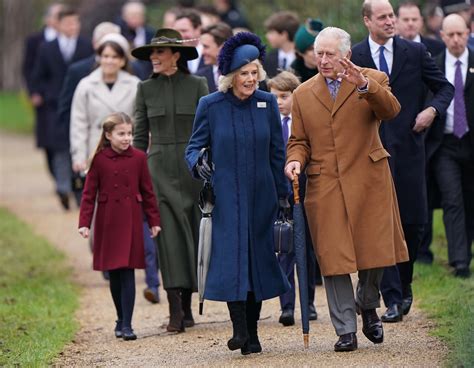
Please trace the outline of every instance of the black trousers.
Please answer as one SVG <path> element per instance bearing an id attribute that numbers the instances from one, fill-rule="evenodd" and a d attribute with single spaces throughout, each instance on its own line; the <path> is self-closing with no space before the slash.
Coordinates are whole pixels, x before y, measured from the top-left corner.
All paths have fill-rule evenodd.
<path id="1" fill-rule="evenodd" d="M 451 266 L 456 267 L 469 267 L 472 256 L 471 247 L 473 239 L 473 225 L 474 177 L 474 149 L 469 140 L 469 133 L 460 139 L 451 134 L 445 134 L 442 144 L 433 159 L 436 181 L 441 193 L 441 206 L 443 210 L 443 219 L 445 227 L 448 247 L 448 259 Z"/>
<path id="2" fill-rule="evenodd" d="M 118 321 L 122 321 L 122 327 L 131 328 L 131 323 L 134 307 L 136 289 L 135 291 L 135 278 L 134 269 L 128 269 L 122 268 L 122 269 L 109 270 L 110 281 L 109 285 L 115 307 Z"/>
<path id="3" fill-rule="evenodd" d="M 396 304 L 401 305 L 403 298 L 408 297 L 411 293 L 411 285 L 413 278 L 413 267 L 416 260 L 417 252 L 423 236 L 424 229 L 424 225 L 420 224 L 402 224 L 409 255 L 409 261 L 385 268 L 381 283 L 381 292 L 386 308 Z"/>

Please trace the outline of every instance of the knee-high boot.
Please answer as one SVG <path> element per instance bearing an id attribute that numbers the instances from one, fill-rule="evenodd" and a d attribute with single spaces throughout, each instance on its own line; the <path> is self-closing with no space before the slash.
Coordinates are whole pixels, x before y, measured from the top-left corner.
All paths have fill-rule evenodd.
<path id="1" fill-rule="evenodd" d="M 168 332 L 185 332 L 184 321 L 184 313 L 182 309 L 181 289 L 177 288 L 170 288 L 166 289 L 169 305 L 170 318 L 169 323 L 167 327 Z"/>
<path id="2" fill-rule="evenodd" d="M 181 298 L 182 303 L 182 307 L 184 314 L 184 326 L 187 327 L 193 327 L 195 323 L 193 316 L 191 307 L 192 301 L 192 290 L 190 289 L 182 289 Z"/>
<path id="3" fill-rule="evenodd" d="M 248 339 L 248 335 L 246 317 L 246 301 L 237 301 L 235 302 L 227 302 L 228 307 L 233 328 L 233 334 L 232 338 L 228 342 L 228 348 L 231 350 L 235 350 L 243 347 Z"/>
<path id="4" fill-rule="evenodd" d="M 260 313 L 262 305 L 262 302 L 256 302 L 254 293 L 250 292 L 249 291 L 246 306 L 247 328 L 249 335 L 249 339 L 247 343 L 242 347 L 241 352 L 244 355 L 252 353 L 258 353 L 262 351 L 261 345 L 259 341 L 257 330 L 258 330 L 258 321 L 260 317 Z"/>

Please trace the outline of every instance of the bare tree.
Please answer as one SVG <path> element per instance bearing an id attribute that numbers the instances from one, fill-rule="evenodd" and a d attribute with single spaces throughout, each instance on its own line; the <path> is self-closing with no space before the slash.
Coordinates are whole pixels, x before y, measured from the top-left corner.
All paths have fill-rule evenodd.
<path id="1" fill-rule="evenodd" d="M 22 88 L 21 68 L 24 40 L 26 36 L 32 28 L 33 20 L 34 7 L 31 6 L 31 2 L 26 0 L 2 0 L 0 11 L 0 50 L 2 50 L 2 56 L 0 59 L 0 90 L 17 91 Z"/>

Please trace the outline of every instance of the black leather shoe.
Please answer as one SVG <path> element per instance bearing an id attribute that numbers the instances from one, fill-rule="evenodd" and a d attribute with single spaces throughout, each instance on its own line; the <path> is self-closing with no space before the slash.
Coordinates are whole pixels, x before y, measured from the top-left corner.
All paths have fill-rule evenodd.
<path id="1" fill-rule="evenodd" d="M 469 278 L 471 274 L 469 268 L 467 267 L 458 267 L 460 268 L 455 268 L 454 272 L 454 276 L 460 278 Z"/>
<path id="2" fill-rule="evenodd" d="M 318 317 L 317 314 L 314 304 L 310 304 L 309 307 L 309 320 L 317 320 Z"/>
<path id="3" fill-rule="evenodd" d="M 395 305 L 388 307 L 386 311 L 382 316 L 381 318 L 382 322 L 388 323 L 392 323 L 401 322 L 403 319 L 403 315 L 402 310 L 400 305 L 395 304 Z"/>
<path id="4" fill-rule="evenodd" d="M 353 351 L 357 349 L 357 338 L 355 333 L 350 333 L 339 336 L 339 339 L 334 346 L 334 351 L 339 352 Z"/>
<path id="5" fill-rule="evenodd" d="M 410 311 L 413 300 L 413 296 L 409 296 L 405 298 L 404 297 L 402 301 L 402 305 L 401 307 L 403 315 L 407 315 L 409 312 Z"/>
<path id="6" fill-rule="evenodd" d="M 59 193 L 58 191 L 58 195 L 62 208 L 67 211 L 68 210 L 70 209 L 69 200 L 69 195 L 66 193 Z"/>
<path id="7" fill-rule="evenodd" d="M 375 309 L 371 309 L 363 310 L 357 306 L 357 313 L 361 315 L 363 324 L 362 331 L 365 336 L 372 342 L 376 344 L 382 343 L 384 338 L 383 329 L 382 323 L 377 314 Z"/>
<path id="8" fill-rule="evenodd" d="M 148 288 L 144 289 L 144 298 L 148 301 L 153 304 L 156 304 L 160 302 L 160 299 L 158 290 L 146 287 Z"/>
<path id="9" fill-rule="evenodd" d="M 294 313 L 294 311 L 290 309 L 286 309 L 284 310 L 283 310 L 279 319 L 279 323 L 283 324 L 283 326 L 291 326 L 295 324 Z"/>
<path id="10" fill-rule="evenodd" d="M 134 333 L 132 329 L 127 327 L 123 327 L 125 328 L 122 328 L 122 336 L 123 340 L 127 341 L 136 340 L 137 338 L 137 337 Z"/>

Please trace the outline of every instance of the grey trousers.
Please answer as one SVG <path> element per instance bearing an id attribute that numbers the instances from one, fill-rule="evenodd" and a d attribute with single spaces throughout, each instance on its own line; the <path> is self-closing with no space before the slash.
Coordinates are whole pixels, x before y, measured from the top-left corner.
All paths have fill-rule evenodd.
<path id="1" fill-rule="evenodd" d="M 331 320 L 338 336 L 349 333 L 355 333 L 357 330 L 356 303 L 362 309 L 374 309 L 380 307 L 380 284 L 383 274 L 383 268 L 363 270 L 358 272 L 358 281 L 355 298 L 351 278 L 349 274 L 332 276 L 324 276 L 324 281 L 330 315 Z"/>

